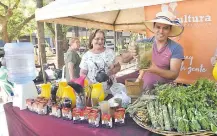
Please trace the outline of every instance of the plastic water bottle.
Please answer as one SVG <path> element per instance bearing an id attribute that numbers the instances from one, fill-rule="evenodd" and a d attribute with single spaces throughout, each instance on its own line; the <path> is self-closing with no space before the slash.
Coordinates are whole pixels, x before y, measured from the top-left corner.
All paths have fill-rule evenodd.
<path id="1" fill-rule="evenodd" d="M 8 80 L 11 82 L 19 84 L 24 84 L 29 82 L 35 79 L 36 77 L 36 72 L 35 74 L 36 67 L 35 69 L 34 52 L 34 47 L 32 43 L 24 42 L 22 43 L 9 43 L 5 44 L 4 49 L 5 53 L 6 67 L 8 71 Z"/>

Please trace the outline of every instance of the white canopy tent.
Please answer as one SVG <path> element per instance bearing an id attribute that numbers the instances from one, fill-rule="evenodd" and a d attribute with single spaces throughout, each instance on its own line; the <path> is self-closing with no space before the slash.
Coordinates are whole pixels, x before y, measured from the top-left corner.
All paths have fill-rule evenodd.
<path id="1" fill-rule="evenodd" d="M 145 31 L 144 20 L 145 22 L 145 12 L 144 7 L 154 5 L 167 3 L 171 2 L 182 1 L 184 0 L 76 0 L 58 0 L 51 3 L 46 6 L 36 10 L 36 21 L 48 22 L 52 23 L 61 24 L 91 28 L 97 28 L 118 31 L 128 31 L 142 33 Z"/>

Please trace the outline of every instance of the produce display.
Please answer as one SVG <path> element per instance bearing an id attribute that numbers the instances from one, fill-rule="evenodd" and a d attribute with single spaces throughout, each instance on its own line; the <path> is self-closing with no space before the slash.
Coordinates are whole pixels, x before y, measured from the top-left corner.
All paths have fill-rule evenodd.
<path id="1" fill-rule="evenodd" d="M 167 131 L 172 132 L 177 132 L 182 134 L 186 134 L 194 132 L 211 131 L 214 133 L 217 133 L 217 86 L 215 82 L 207 79 L 199 79 L 194 84 L 187 86 L 172 84 L 157 85 L 155 89 L 155 97 L 151 98 L 147 98 L 147 96 L 143 95 L 136 101 L 128 107 L 126 111 L 133 117 L 137 117 L 143 124 L 157 130 Z"/>

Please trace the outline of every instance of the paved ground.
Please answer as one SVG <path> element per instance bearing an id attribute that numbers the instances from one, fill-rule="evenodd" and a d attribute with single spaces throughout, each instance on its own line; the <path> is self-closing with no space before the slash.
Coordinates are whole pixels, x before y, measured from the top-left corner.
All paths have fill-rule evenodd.
<path id="1" fill-rule="evenodd" d="M 5 114 L 3 108 L 3 103 L 0 103 L 0 136 L 8 136 L 8 131 L 6 119 Z"/>

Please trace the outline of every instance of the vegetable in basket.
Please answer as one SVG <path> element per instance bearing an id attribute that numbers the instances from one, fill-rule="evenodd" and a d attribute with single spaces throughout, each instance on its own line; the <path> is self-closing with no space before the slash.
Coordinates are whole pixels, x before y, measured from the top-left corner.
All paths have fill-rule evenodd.
<path id="1" fill-rule="evenodd" d="M 158 104 L 159 108 L 159 112 L 157 116 L 158 116 L 158 122 L 161 127 L 161 130 L 165 130 L 164 119 L 162 106 L 159 102 Z"/>
<path id="2" fill-rule="evenodd" d="M 163 114 L 165 126 L 165 130 L 171 131 L 171 125 L 169 115 L 169 111 L 168 113 L 167 106 L 166 105 L 162 105 Z"/>
<path id="3" fill-rule="evenodd" d="M 197 132 L 201 130 L 201 127 L 197 119 L 196 119 L 194 114 L 195 108 L 187 107 L 188 110 L 187 111 L 188 118 L 190 122 L 189 121 L 190 130 L 193 132 Z"/>
<path id="4" fill-rule="evenodd" d="M 159 126 L 159 124 L 158 124 L 155 112 L 154 104 L 154 100 L 150 100 L 148 103 L 147 107 L 149 116 L 150 116 L 151 122 L 154 128 L 160 127 Z"/>

